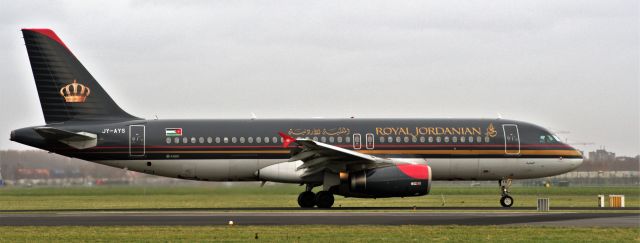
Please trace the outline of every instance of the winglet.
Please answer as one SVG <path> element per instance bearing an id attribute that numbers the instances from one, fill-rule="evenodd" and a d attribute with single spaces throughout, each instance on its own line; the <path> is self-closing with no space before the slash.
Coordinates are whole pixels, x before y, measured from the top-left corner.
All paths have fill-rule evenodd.
<path id="1" fill-rule="evenodd" d="M 288 135 L 281 132 L 277 133 L 283 138 L 283 148 L 287 148 L 289 145 L 291 143 L 296 141 L 297 140 L 292 137 L 291 137 Z"/>

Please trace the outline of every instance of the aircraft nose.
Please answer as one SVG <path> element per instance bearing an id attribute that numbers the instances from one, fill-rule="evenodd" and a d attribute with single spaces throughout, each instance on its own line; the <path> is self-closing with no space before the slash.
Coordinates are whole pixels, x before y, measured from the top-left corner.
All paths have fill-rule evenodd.
<path id="1" fill-rule="evenodd" d="M 15 141 L 15 130 L 12 130 L 10 134 L 10 139 L 11 141 Z"/>
<path id="2" fill-rule="evenodd" d="M 582 164 L 584 161 L 584 157 L 582 151 L 579 150 L 574 147 L 571 148 L 579 155 L 576 159 L 571 160 L 572 162 L 573 169 L 575 169 L 582 165 Z"/>

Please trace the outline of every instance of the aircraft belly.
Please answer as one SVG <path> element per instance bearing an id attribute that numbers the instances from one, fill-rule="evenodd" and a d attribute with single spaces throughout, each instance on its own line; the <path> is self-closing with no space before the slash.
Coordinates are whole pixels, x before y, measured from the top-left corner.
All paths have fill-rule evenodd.
<path id="1" fill-rule="evenodd" d="M 262 168 L 283 161 L 279 160 L 236 159 L 238 160 L 149 160 L 101 161 L 94 161 L 97 163 L 120 168 L 125 168 L 129 170 L 149 174 L 168 177 L 185 179 L 211 181 L 249 181 L 258 180 L 256 176 L 255 172 Z"/>
<path id="2" fill-rule="evenodd" d="M 451 158 L 450 161 L 450 178 L 454 180 L 477 180 L 479 173 L 479 159 L 475 158 Z"/>
<path id="3" fill-rule="evenodd" d="M 582 159 L 547 158 L 505 158 L 503 159 L 479 159 L 479 173 L 478 180 L 495 180 L 508 178 L 515 179 L 524 179 L 545 177 L 557 175 L 568 172 L 576 168 L 581 163 Z"/>
<path id="4" fill-rule="evenodd" d="M 435 180 L 449 180 L 451 174 L 450 171 L 450 159 L 446 158 L 437 158 L 433 159 L 426 159 L 426 164 L 430 166 L 432 171 L 432 179 Z"/>

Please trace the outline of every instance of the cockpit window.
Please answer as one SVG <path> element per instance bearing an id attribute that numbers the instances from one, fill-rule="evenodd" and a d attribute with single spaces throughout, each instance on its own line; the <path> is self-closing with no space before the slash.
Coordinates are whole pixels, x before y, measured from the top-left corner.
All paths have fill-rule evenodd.
<path id="1" fill-rule="evenodd" d="M 539 138 L 539 143 L 543 144 L 548 143 L 555 143 L 560 142 L 560 139 L 555 135 L 540 135 Z"/>

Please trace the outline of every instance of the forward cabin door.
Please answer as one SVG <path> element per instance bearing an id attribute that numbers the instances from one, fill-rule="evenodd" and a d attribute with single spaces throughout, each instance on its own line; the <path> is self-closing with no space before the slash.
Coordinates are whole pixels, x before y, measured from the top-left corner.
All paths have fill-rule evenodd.
<path id="1" fill-rule="evenodd" d="M 505 154 L 512 155 L 516 155 L 520 154 L 520 145 L 519 134 L 517 125 L 513 124 L 504 124 L 503 126 L 502 124 L 504 134 L 505 148 Z"/>
<path id="2" fill-rule="evenodd" d="M 145 154 L 145 126 L 143 125 L 130 125 L 129 128 L 129 148 L 130 156 L 144 156 Z"/>

